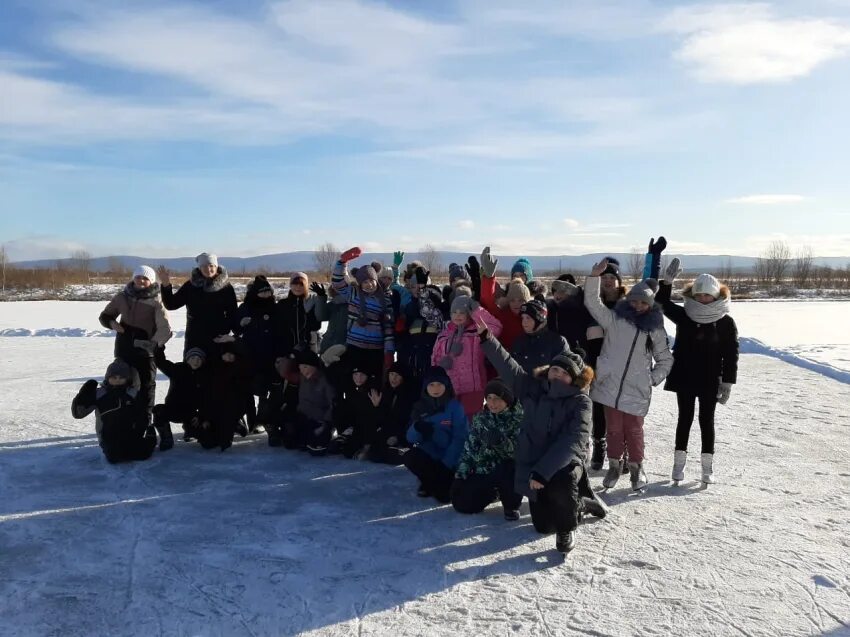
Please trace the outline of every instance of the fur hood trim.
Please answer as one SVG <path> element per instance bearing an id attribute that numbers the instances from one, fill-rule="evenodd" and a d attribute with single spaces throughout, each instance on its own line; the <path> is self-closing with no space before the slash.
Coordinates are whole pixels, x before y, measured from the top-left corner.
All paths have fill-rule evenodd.
<path id="1" fill-rule="evenodd" d="M 616 315 L 620 318 L 627 321 L 643 332 L 651 332 L 664 326 L 664 318 L 660 304 L 654 304 L 647 312 L 640 314 L 633 309 L 629 301 L 622 299 L 615 305 L 613 309 Z"/>
<path id="2" fill-rule="evenodd" d="M 206 292 L 211 293 L 217 292 L 225 288 L 228 283 L 228 274 L 224 266 L 218 266 L 216 275 L 212 278 L 208 279 L 203 276 L 198 268 L 194 268 L 191 273 L 191 282 L 194 287 L 201 288 Z"/>

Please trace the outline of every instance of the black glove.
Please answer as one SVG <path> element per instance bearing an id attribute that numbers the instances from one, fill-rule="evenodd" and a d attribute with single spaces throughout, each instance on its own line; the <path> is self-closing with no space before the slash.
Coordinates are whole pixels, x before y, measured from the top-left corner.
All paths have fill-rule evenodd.
<path id="1" fill-rule="evenodd" d="M 478 260 L 474 255 L 468 257 L 467 264 L 465 265 L 465 269 L 469 276 L 471 281 L 473 281 L 477 278 L 480 278 L 480 274 L 481 268 Z"/>
<path id="2" fill-rule="evenodd" d="M 426 270 L 422 267 L 417 267 L 414 271 L 414 275 L 417 284 L 427 285 L 430 272 Z"/>
<path id="3" fill-rule="evenodd" d="M 80 399 L 81 402 L 86 405 L 90 405 L 94 403 L 97 397 L 96 394 L 98 385 L 98 381 L 91 379 L 84 383 L 79 393 Z"/>
<path id="4" fill-rule="evenodd" d="M 429 440 L 433 437 L 434 425 L 430 421 L 424 420 L 417 420 L 413 425 L 415 430 L 420 433 L 424 440 Z"/>
<path id="5" fill-rule="evenodd" d="M 313 282 L 310 286 L 310 290 L 318 296 L 322 297 L 326 297 L 327 293 L 325 287 L 321 284 L 317 282 Z"/>
<path id="6" fill-rule="evenodd" d="M 479 439 L 484 446 L 490 448 L 495 448 L 501 445 L 504 441 L 506 437 L 503 431 L 496 429 L 486 429 L 479 434 Z"/>
<path id="7" fill-rule="evenodd" d="M 660 236 L 657 241 L 651 238 L 648 248 L 647 252 L 657 257 L 660 255 L 667 246 L 667 242 L 665 237 Z"/>

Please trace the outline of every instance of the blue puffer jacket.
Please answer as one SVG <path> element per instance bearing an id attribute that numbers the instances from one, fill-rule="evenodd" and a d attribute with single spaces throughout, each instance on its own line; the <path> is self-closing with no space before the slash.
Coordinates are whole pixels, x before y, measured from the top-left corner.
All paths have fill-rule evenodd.
<path id="1" fill-rule="evenodd" d="M 450 379 L 442 368 L 432 368 L 428 372 L 437 369 L 441 378 L 433 378 L 429 372 L 423 380 L 423 391 L 421 399 L 415 405 L 411 413 L 411 425 L 406 435 L 409 442 L 452 470 L 456 470 L 468 433 L 468 423 L 461 403 L 455 399 Z M 446 392 L 440 399 L 433 399 L 427 393 L 427 383 L 436 380 L 446 385 Z M 420 432 L 415 429 L 414 424 L 422 419 L 434 425 L 433 435 L 426 441 Z"/>

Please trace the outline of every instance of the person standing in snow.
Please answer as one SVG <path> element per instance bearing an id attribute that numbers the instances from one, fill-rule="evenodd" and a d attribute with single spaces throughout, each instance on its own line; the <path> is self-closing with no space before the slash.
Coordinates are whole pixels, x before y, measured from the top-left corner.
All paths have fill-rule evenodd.
<path id="1" fill-rule="evenodd" d="M 156 366 L 154 356 L 156 350 L 164 347 L 172 335 L 167 313 L 160 298 L 160 285 L 156 282 L 156 272 L 149 266 L 141 265 L 135 269 L 132 280 L 126 284 L 122 291 L 115 295 L 99 316 L 100 324 L 116 332 L 114 352 L 115 357 L 124 361 L 137 372 L 140 385 L 138 399 L 146 405 L 147 423 L 151 424 L 153 409 L 155 405 Z M 161 446 L 162 450 L 170 449 L 170 428 L 167 437 L 160 433 L 163 440 Z"/>
<path id="2" fill-rule="evenodd" d="M 604 340 L 597 364 L 596 375 L 590 394 L 593 400 L 604 405 L 607 430 L 607 450 L 609 467 L 602 483 L 607 488 L 613 488 L 623 469 L 621 457 L 626 448 L 628 452 L 628 466 L 633 490 L 642 490 L 648 481 L 643 467 L 644 455 L 644 417 L 648 411 L 653 387 L 659 385 L 669 373 L 674 361 L 668 347 L 661 308 L 653 301 L 659 283 L 653 279 L 646 279 L 632 287 L 628 294 L 611 309 L 605 306 L 600 297 L 600 277 L 608 267 L 607 259 L 595 264 L 586 283 L 585 306 L 604 332 Z"/>
<path id="3" fill-rule="evenodd" d="M 297 348 L 308 348 L 315 352 L 319 351 L 319 333 L 322 321 L 327 320 L 326 312 L 327 294 L 323 285 L 316 283 L 310 284 L 307 274 L 298 271 L 290 277 L 289 290 L 288 295 L 277 302 L 275 324 L 276 322 L 277 356 L 288 356 Z"/>
<path id="4" fill-rule="evenodd" d="M 160 451 L 173 447 L 173 438 L 170 423 L 181 422 L 184 433 L 184 441 L 191 440 L 191 431 L 198 428 L 209 390 L 210 373 L 206 361 L 207 357 L 205 352 L 199 348 L 194 348 L 185 353 L 183 362 L 175 363 L 166 359 L 164 348 L 156 350 L 155 361 L 158 369 L 169 378 L 169 387 L 164 403 L 155 406 L 153 411 L 155 428 L 160 435 Z"/>
<path id="5" fill-rule="evenodd" d="M 674 362 L 665 384 L 665 390 L 676 392 L 679 412 L 676 434 L 672 480 L 681 481 L 684 477 L 689 435 L 695 413 L 695 403 L 699 401 L 699 422 L 701 434 L 701 451 L 702 481 L 707 484 L 714 482 L 713 461 L 715 438 L 714 414 L 717 403 L 725 404 L 729 398 L 732 386 L 736 383 L 739 349 L 736 323 L 729 314 L 731 299 L 730 290 L 710 274 L 701 274 L 683 290 L 684 307 L 673 303 L 671 297 L 673 281 L 683 272 L 680 260 L 675 257 L 665 271 L 656 300 L 663 308 L 665 316 L 677 325 L 673 354 Z"/>
<path id="6" fill-rule="evenodd" d="M 544 303 L 536 299 L 523 304 L 520 311 L 523 333 L 514 342 L 511 355 L 527 373 L 532 373 L 535 369 L 548 364 L 555 356 L 570 351 L 569 345 L 561 335 L 549 329 L 547 323 L 548 309 Z"/>
<path id="7" fill-rule="evenodd" d="M 401 308 L 405 332 L 403 340 L 405 347 L 399 347 L 399 361 L 405 364 L 417 379 L 421 379 L 425 372 L 431 365 L 431 358 L 435 343 L 445 323 L 442 307 L 443 299 L 440 289 L 431 284 L 430 273 L 421 266 L 416 266 L 412 275 L 412 284 L 409 289 L 409 302 Z M 411 378 L 408 382 L 418 382 Z"/>
<path id="8" fill-rule="evenodd" d="M 593 378 L 593 370 L 585 365 L 581 357 L 572 352 L 560 354 L 551 360 L 549 366 L 538 370 L 533 375 L 526 372 L 489 331 L 484 323 L 478 323 L 478 330 L 483 349 L 489 361 L 522 405 L 523 415 L 517 440 L 515 459 L 515 490 L 528 497 L 533 525 L 540 534 L 556 533 L 556 549 L 565 554 L 575 547 L 575 532 L 584 511 L 601 518 L 606 516 L 607 508 L 591 489 L 584 466 L 591 426 L 592 404 L 586 390 Z"/>
<path id="9" fill-rule="evenodd" d="M 164 306 L 171 311 L 186 306 L 186 327 L 183 353 L 197 346 L 205 351 L 210 357 L 215 350 L 214 341 L 216 337 L 229 334 L 237 311 L 237 300 L 235 292 L 228 280 L 227 270 L 218 264 L 218 259 L 216 255 L 204 252 L 196 257 L 196 266 L 191 273 L 190 278 L 174 293 L 167 268 L 160 268 L 160 276 L 162 283 L 162 297 Z"/>

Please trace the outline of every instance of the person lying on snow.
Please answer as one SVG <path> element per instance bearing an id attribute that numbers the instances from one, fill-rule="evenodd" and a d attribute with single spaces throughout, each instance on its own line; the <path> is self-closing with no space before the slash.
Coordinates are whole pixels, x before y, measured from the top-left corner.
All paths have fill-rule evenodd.
<path id="1" fill-rule="evenodd" d="M 206 364 L 207 354 L 199 348 L 191 348 L 185 353 L 183 362 L 175 363 L 166 359 L 164 349 L 157 349 L 155 357 L 156 367 L 169 378 L 169 388 L 164 403 L 154 406 L 154 425 L 160 436 L 160 451 L 164 451 L 173 447 L 173 437 L 170 422 L 181 423 L 184 433 L 184 442 L 192 439 L 191 432 L 199 426 L 204 402 L 209 391 L 210 377 L 209 368 Z"/>
<path id="2" fill-rule="evenodd" d="M 117 359 L 108 366 L 102 383 L 98 387 L 98 381 L 93 379 L 85 382 L 72 402 L 71 411 L 74 418 L 81 419 L 94 411 L 96 420 L 96 432 L 99 444 L 108 462 L 114 463 L 149 459 L 156 445 L 156 435 L 153 428 L 147 423 L 146 401 L 138 398 L 138 377 L 135 383 L 131 382 L 132 374 L 131 367 L 124 361 Z"/>
<path id="3" fill-rule="evenodd" d="M 523 414 L 516 450 L 515 490 L 529 498 L 532 523 L 539 533 L 556 533 L 556 550 L 566 554 L 575 547 L 575 530 L 584 512 L 605 518 L 607 508 L 592 490 L 584 468 L 591 427 L 592 405 L 587 389 L 593 378 L 593 370 L 586 366 L 579 355 L 569 352 L 555 356 L 548 366 L 528 374 L 510 355 L 488 330 L 485 324 L 479 322 L 478 331 L 487 358 L 522 405 Z"/>

